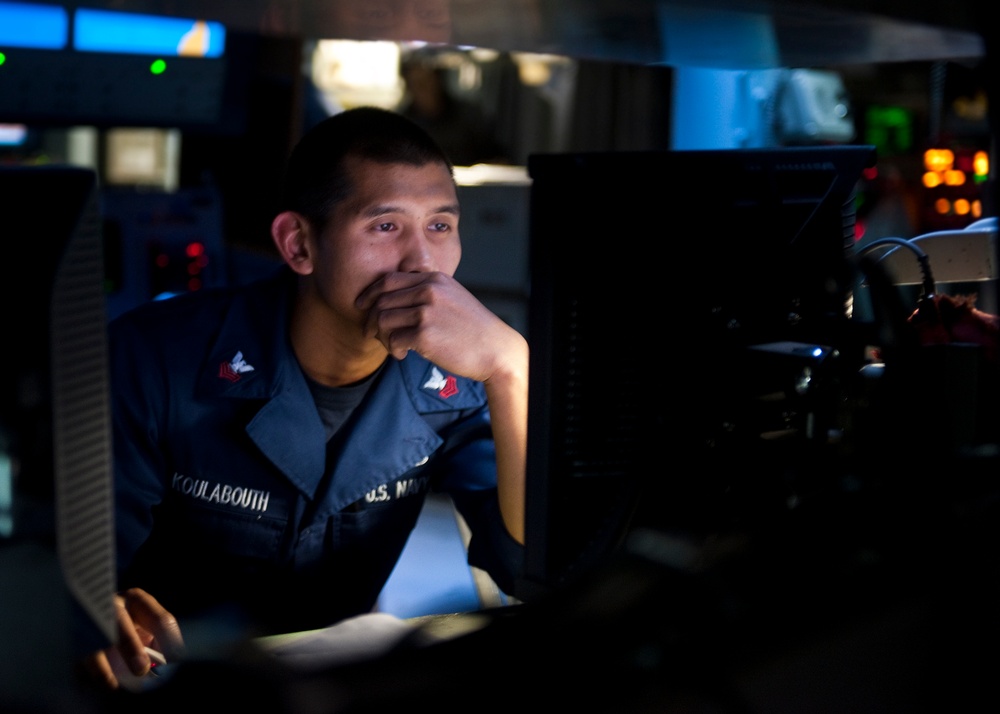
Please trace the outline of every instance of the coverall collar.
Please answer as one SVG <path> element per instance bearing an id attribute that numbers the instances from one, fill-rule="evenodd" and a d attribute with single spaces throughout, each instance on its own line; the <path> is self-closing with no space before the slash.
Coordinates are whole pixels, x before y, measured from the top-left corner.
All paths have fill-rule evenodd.
<path id="1" fill-rule="evenodd" d="M 224 397 L 266 401 L 246 425 L 246 432 L 264 455 L 307 497 L 315 500 L 326 470 L 327 449 L 325 431 L 306 380 L 294 354 L 288 336 L 288 318 L 294 289 L 294 274 L 285 267 L 260 291 L 245 294 L 245 298 L 235 301 L 211 350 L 199 391 L 208 398 Z M 391 357 L 361 407 L 334 472 L 329 496 L 333 510 L 351 504 L 376 487 L 391 481 L 427 457 L 442 441 L 425 422 L 410 399 L 398 399 L 409 394 L 399 362 Z M 387 448 L 371 450 L 371 438 L 352 439 L 352 433 L 378 434 Z"/>

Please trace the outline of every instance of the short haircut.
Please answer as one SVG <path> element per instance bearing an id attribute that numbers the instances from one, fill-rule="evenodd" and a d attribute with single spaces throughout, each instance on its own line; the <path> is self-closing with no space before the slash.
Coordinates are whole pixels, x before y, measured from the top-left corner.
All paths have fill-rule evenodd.
<path id="1" fill-rule="evenodd" d="M 334 208 L 351 194 L 352 186 L 346 160 L 350 157 L 387 164 L 398 163 L 421 166 L 431 163 L 441 163 L 453 176 L 453 165 L 444 151 L 423 129 L 407 118 L 395 112 L 375 107 L 359 107 L 339 112 L 325 119 L 307 131 L 291 152 L 286 165 L 279 201 L 279 211 L 291 210 L 302 214 L 318 231 L 322 231 Z"/>

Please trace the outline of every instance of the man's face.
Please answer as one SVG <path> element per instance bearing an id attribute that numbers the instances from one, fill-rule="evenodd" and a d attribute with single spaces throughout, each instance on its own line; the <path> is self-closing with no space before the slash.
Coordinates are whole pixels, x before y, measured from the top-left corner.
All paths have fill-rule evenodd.
<path id="1" fill-rule="evenodd" d="M 355 306 L 355 300 L 364 289 L 389 272 L 423 272 L 438 271 L 453 275 L 459 264 L 461 249 L 458 229 L 459 209 L 456 188 L 445 164 L 429 163 L 419 167 L 406 164 L 388 164 L 352 158 L 347 163 L 352 175 L 353 193 L 335 208 L 315 246 L 313 277 L 322 300 L 339 315 L 360 326 L 366 317 Z"/>

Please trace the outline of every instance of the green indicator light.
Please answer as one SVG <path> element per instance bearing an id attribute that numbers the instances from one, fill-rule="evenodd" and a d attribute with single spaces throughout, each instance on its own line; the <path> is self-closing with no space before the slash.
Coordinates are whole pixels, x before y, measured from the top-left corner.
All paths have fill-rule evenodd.
<path id="1" fill-rule="evenodd" d="M 5 63 L 6 59 L 6 55 L 2 52 L 0 52 L 0 66 L 1 66 Z"/>
<path id="2" fill-rule="evenodd" d="M 156 59 L 150 66 L 150 72 L 155 75 L 159 75 L 165 72 L 166 68 L 166 62 L 161 59 Z"/>

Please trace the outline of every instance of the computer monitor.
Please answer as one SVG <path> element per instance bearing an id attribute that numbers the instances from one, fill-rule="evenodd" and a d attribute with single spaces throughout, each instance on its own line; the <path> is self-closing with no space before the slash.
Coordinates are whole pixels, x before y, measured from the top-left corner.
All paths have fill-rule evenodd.
<path id="1" fill-rule="evenodd" d="M 848 323 L 855 274 L 853 263 L 855 189 L 865 167 L 875 165 L 874 147 L 838 145 L 760 149 L 547 154 L 531 155 L 529 341 L 531 346 L 526 504 L 526 569 L 517 595 L 526 601 L 573 579 L 612 554 L 633 530 L 642 527 L 696 534 L 766 522 L 769 514 L 819 484 L 834 464 L 826 455 L 838 410 L 837 377 L 864 358 Z"/>
<path id="2" fill-rule="evenodd" d="M 7 275 L 0 283 L 0 332 L 4 366 L 0 373 L 0 711 L 71 711 L 84 704 L 73 688 L 75 663 L 88 652 L 107 646 L 115 638 L 112 462 L 107 372 L 101 224 L 95 172 L 67 166 L 0 166 L 0 232 Z"/>

